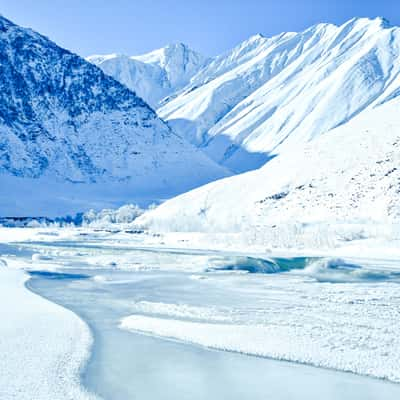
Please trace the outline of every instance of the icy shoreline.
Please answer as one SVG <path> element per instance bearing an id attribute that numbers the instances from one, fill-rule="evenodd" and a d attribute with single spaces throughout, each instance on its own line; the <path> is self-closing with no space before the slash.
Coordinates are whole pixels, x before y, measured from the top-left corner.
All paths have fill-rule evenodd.
<path id="1" fill-rule="evenodd" d="M 319 346 L 317 342 L 313 346 L 313 341 L 318 339 L 312 336 L 308 337 L 297 337 L 302 334 L 301 328 L 272 326 L 260 325 L 236 325 L 216 323 L 202 323 L 151 317 L 139 315 L 132 315 L 121 319 L 120 328 L 128 331 L 201 346 L 206 348 L 260 357 L 278 361 L 285 361 L 342 372 L 348 372 L 367 377 L 381 379 L 394 383 L 400 383 L 400 376 L 396 360 L 389 360 L 385 363 L 391 348 L 387 346 L 387 352 L 371 352 L 365 359 L 356 357 L 359 351 L 356 347 L 355 340 L 352 346 L 348 344 L 337 343 L 337 356 L 332 358 L 332 349 L 326 344 Z M 360 340 L 364 343 L 366 339 L 361 336 Z M 345 354 L 346 350 L 350 353 Z"/>
<path id="2" fill-rule="evenodd" d="M 72 312 L 33 293 L 25 286 L 29 277 L 21 270 L 1 265 L 0 272 L 0 317 L 3 322 L 0 326 L 0 353 L 2 357 L 0 364 L 0 397 L 4 400 L 12 399 L 25 400 L 35 399 L 46 400 L 61 400 L 65 399 L 88 400 L 94 400 L 98 398 L 88 392 L 80 385 L 80 373 L 90 354 L 90 348 L 92 344 L 92 337 L 87 325 Z M 5 261 L 9 264 L 16 264 L 16 259 Z"/>
<path id="3" fill-rule="evenodd" d="M 36 372 L 24 384 L 25 392 L 43 390 L 39 376 L 47 376 L 44 386 L 60 382 L 59 375 L 64 380 L 38 399 L 67 398 L 72 392 L 74 399 L 92 399 L 79 385 L 79 369 L 87 358 L 91 341 L 90 333 L 85 323 L 74 314 L 31 293 L 24 286 L 27 277 L 17 267 L 51 270 L 77 265 L 84 265 L 99 272 L 95 279 L 102 283 L 101 269 L 108 268 L 117 271 L 158 271 L 191 273 L 205 288 L 214 285 L 216 290 L 229 289 L 233 300 L 243 295 L 247 305 L 228 305 L 228 314 L 214 321 L 204 318 L 198 323 L 199 315 L 190 315 L 196 308 L 185 308 L 181 310 L 177 304 L 168 305 L 167 313 L 155 303 L 146 308 L 144 316 L 126 312 L 122 325 L 127 330 L 194 343 L 207 347 L 298 362 L 400 382 L 398 326 L 400 258 L 396 244 L 364 240 L 349 242 L 346 247 L 327 249 L 270 249 L 237 241 L 234 235 L 215 235 L 134 233 L 122 230 L 109 231 L 78 228 L 34 228 L 28 229 L 0 229 L 0 241 L 13 243 L 10 248 L 30 252 L 27 257 L 2 256 L 10 267 L 0 267 L 1 280 L 0 315 L 7 321 L 6 313 L 12 307 L 15 311 L 9 327 L 0 327 L 0 334 L 3 339 L 15 334 L 20 343 L 9 342 L 16 349 L 28 343 L 28 352 L 9 352 L 6 363 L 16 370 L 21 363 Z M 286 274 L 276 271 L 271 276 L 234 274 L 231 268 L 223 270 L 224 257 L 242 259 L 243 253 L 247 255 L 246 264 L 251 258 L 254 268 L 268 268 L 262 261 L 281 256 L 290 258 L 295 255 L 330 256 L 326 263 Z M 7 374 L 1 374 L 0 381 L 1 387 L 10 387 L 15 392 L 23 379 L 14 375 L 5 386 L 1 382 Z M 226 265 L 242 273 L 250 271 L 232 263 Z M 0 343 L 0 351 L 7 350 L 7 339 Z M 213 271 L 211 263 L 216 258 L 216 268 L 222 267 L 222 271 Z M 335 257 L 344 257 L 344 262 L 335 263 Z M 42 352 L 49 350 L 43 362 Z M 54 390 L 62 390 L 61 394 L 54 395 Z M 57 375 L 48 375 L 46 368 Z M 34 364 L 40 363 L 41 373 Z M 48 334 L 51 346 L 46 342 Z M 10 308 L 10 299 L 15 303 Z M 234 319 L 226 321 L 226 316 Z"/>

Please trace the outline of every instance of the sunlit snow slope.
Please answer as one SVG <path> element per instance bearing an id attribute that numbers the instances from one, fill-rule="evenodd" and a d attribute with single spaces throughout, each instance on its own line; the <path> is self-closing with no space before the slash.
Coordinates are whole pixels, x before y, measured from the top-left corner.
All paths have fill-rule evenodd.
<path id="1" fill-rule="evenodd" d="M 390 26 L 385 19 L 355 18 L 339 27 L 331 24 L 319 24 L 299 33 L 285 33 L 271 38 L 255 35 L 229 52 L 215 58 L 193 78 L 188 86 L 158 110 L 158 114 L 169 122 L 175 130 L 205 150 L 214 160 L 238 172 L 256 168 L 264 164 L 268 159 L 287 150 L 291 150 L 350 120 L 370 107 L 384 102 L 400 93 L 400 28 Z"/>
<path id="2" fill-rule="evenodd" d="M 366 111 L 344 124 L 304 145 L 283 153 L 272 160 L 260 169 L 209 184 L 166 202 L 157 209 L 145 214 L 139 219 L 140 223 L 158 230 L 175 231 L 231 232 L 246 232 L 250 229 L 259 229 L 264 232 L 273 231 L 280 226 L 298 221 L 305 223 L 321 222 L 325 224 L 337 221 L 354 222 L 391 223 L 400 220 L 400 97 L 396 97 Z"/>
<path id="3" fill-rule="evenodd" d="M 170 196 L 226 175 L 225 170 L 209 159 L 199 150 L 174 133 L 143 100 L 114 79 L 104 74 L 100 69 L 76 55 L 59 47 L 48 39 L 29 29 L 22 28 L 0 16 L 0 214 L 14 216 L 33 212 L 48 215 L 55 206 L 57 212 L 81 211 L 90 207 L 84 200 L 93 194 L 96 203 L 88 202 L 97 207 L 107 204 L 104 199 L 112 197 L 120 202 L 132 201 L 141 194 L 149 196 Z"/>
<path id="4" fill-rule="evenodd" d="M 198 71 L 207 64 L 209 60 L 200 54 L 192 50 L 187 45 L 180 43 L 169 45 L 165 47 L 140 56 L 128 56 L 115 54 L 107 55 L 97 55 L 89 56 L 87 60 L 98 66 L 107 74 L 113 77 L 124 84 L 147 102 L 153 107 L 157 107 L 162 100 L 173 93 L 183 88 Z"/>

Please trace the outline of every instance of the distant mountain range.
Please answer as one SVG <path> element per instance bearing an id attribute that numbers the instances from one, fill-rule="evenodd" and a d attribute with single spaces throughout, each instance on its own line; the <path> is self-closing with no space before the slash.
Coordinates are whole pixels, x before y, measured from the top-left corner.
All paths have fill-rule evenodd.
<path id="1" fill-rule="evenodd" d="M 257 34 L 226 53 L 209 60 L 203 68 L 192 70 L 193 75 L 186 86 L 169 97 L 157 110 L 159 116 L 170 123 L 176 132 L 204 150 L 214 160 L 236 172 L 241 172 L 259 167 L 271 158 L 284 151 L 292 149 L 350 120 L 360 113 L 397 95 L 400 89 L 400 29 L 392 26 L 384 19 L 355 18 L 340 26 L 329 24 L 318 24 L 300 33 L 288 32 L 269 38 Z M 120 79 L 114 71 L 113 76 Z"/>
<path id="2" fill-rule="evenodd" d="M 1 67 L 0 120 L 0 180 L 15 192 L 13 205 L 9 206 L 8 193 L 0 194 L 0 209 L 22 209 L 20 188 L 27 186 L 31 194 L 38 182 L 57 182 L 43 192 L 57 194 L 54 201 L 81 209 L 92 203 L 96 207 L 147 197 L 164 199 L 220 178 L 227 177 L 168 201 L 158 209 L 140 217 L 143 224 L 164 229 L 191 230 L 236 230 L 248 225 L 265 227 L 281 220 L 365 220 L 369 218 L 392 221 L 400 217 L 398 205 L 400 190 L 399 162 L 400 48 L 400 28 L 391 26 L 385 19 L 355 18 L 340 26 L 320 23 L 300 33 L 288 32 L 269 38 L 257 34 L 224 54 L 213 58 L 206 58 L 182 44 L 170 45 L 142 56 L 98 55 L 83 59 L 61 48 L 42 36 L 2 18 L 0 25 Z M 70 193 L 65 197 L 63 184 L 73 185 L 74 199 Z M 243 172 L 240 176 L 228 176 Z"/>
<path id="3" fill-rule="evenodd" d="M 214 160 L 239 172 L 263 165 L 268 159 L 311 140 L 350 120 L 359 114 L 398 95 L 400 91 L 400 29 L 389 25 L 386 20 L 361 18 L 352 20 L 339 27 L 331 24 L 319 24 L 299 33 L 286 33 L 270 38 L 254 36 L 231 51 L 216 58 L 205 68 L 192 78 L 190 85 L 177 96 L 158 110 L 159 116 L 168 121 L 177 132 L 205 150 Z"/>

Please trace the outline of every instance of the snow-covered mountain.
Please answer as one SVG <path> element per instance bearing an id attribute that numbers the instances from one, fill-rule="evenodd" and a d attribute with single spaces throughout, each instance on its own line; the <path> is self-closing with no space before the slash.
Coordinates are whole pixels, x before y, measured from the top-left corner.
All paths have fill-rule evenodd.
<path id="1" fill-rule="evenodd" d="M 98 55 L 90 56 L 86 59 L 98 66 L 107 74 L 124 84 L 152 106 L 157 107 L 162 100 L 187 85 L 192 77 L 203 67 L 209 62 L 209 59 L 194 51 L 184 44 L 183 43 L 173 44 L 140 56 L 128 56 L 115 54 L 107 55 Z"/>
<path id="2" fill-rule="evenodd" d="M 111 182 L 115 185 L 119 184 L 128 199 L 143 193 L 160 195 L 178 193 L 227 174 L 224 170 L 172 131 L 143 100 L 117 81 L 103 73 L 100 69 L 76 55 L 59 47 L 48 39 L 29 29 L 21 28 L 1 16 L 0 23 L 0 199 L 1 214 L 22 212 L 22 197 L 28 195 L 29 203 L 33 203 L 33 197 L 42 196 L 47 202 L 55 193 L 43 189 L 51 182 L 59 186 L 59 199 L 73 198 L 75 194 L 65 193 L 61 186 L 64 182 L 79 183 L 95 183 L 106 186 Z M 21 191 L 26 183 L 30 189 L 21 196 Z M 107 195 L 116 195 L 114 186 Z"/>
<path id="3" fill-rule="evenodd" d="M 288 233 L 284 228 L 299 222 L 304 229 L 310 224 L 322 224 L 329 229 L 329 224 L 342 223 L 372 224 L 372 225 L 400 223 L 400 95 L 393 98 L 362 113 L 346 123 L 292 151 L 279 155 L 260 169 L 211 183 L 168 201 L 156 209 L 145 214 L 139 219 L 139 223 L 159 231 L 238 232 L 245 236 L 251 231 L 255 236 L 261 235 L 268 246 L 276 239 L 282 247 Z M 312 238 L 316 243 L 325 239 L 320 237 L 321 232 L 313 231 Z M 291 232 L 293 241 L 302 233 L 296 230 Z"/>
<path id="4" fill-rule="evenodd" d="M 225 54 L 215 58 L 193 78 L 188 86 L 158 110 L 158 114 L 169 123 L 177 132 L 205 150 L 214 160 L 239 172 L 261 166 L 269 159 L 284 151 L 293 149 L 346 122 L 373 106 L 385 102 L 400 92 L 400 28 L 391 26 L 385 19 L 354 18 L 341 26 L 329 24 L 319 24 L 299 33 L 288 32 L 271 38 L 256 35 Z"/>
<path id="5" fill-rule="evenodd" d="M 385 19 L 355 18 L 340 26 L 325 23 L 313 26 L 302 32 L 288 32 L 269 38 L 257 34 L 226 53 L 211 59 L 206 59 L 182 45 L 170 46 L 139 57 L 109 56 L 95 56 L 88 58 L 106 72 L 136 91 L 141 96 L 155 106 L 159 103 L 158 114 L 178 133 L 206 152 L 212 159 L 236 172 L 258 168 L 283 151 L 296 147 L 348 121 L 370 106 L 385 101 L 393 95 L 400 82 L 400 28 L 391 26 Z"/>

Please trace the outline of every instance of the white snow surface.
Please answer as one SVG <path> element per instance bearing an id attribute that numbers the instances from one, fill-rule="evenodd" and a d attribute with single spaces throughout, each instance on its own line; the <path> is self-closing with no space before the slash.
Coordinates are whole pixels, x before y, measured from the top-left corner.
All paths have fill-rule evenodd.
<path id="1" fill-rule="evenodd" d="M 368 114 L 376 105 L 384 103 L 400 94 L 400 62 L 400 28 L 391 26 L 385 19 L 355 18 L 340 26 L 329 24 L 319 24 L 299 33 L 290 32 L 267 38 L 260 35 L 255 35 L 228 52 L 215 58 L 192 78 L 190 84 L 159 109 L 157 113 L 179 133 L 201 147 L 215 160 L 239 172 L 253 169 L 262 165 L 271 157 L 290 149 L 294 149 L 363 113 Z"/>
<path id="2" fill-rule="evenodd" d="M 181 313 L 177 312 L 175 319 L 140 315 L 133 315 L 122 319 L 121 328 L 192 343 L 216 349 L 231 351 L 283 360 L 288 360 L 378 377 L 400 382 L 399 365 L 399 350 L 400 341 L 397 334 L 399 327 L 393 314 L 398 306 L 397 285 L 383 289 L 371 289 L 368 293 L 362 288 L 353 288 L 352 293 L 348 291 L 346 286 L 320 286 L 315 290 L 304 286 L 294 281 L 281 287 L 274 283 L 267 284 L 263 306 L 259 309 L 253 309 L 246 317 L 233 309 L 229 315 L 232 319 L 231 323 L 215 323 L 216 316 L 208 321 L 196 322 L 178 319 Z"/>
<path id="3" fill-rule="evenodd" d="M 21 260 L 3 258 L 8 266 L 0 265 L 0 352 L 1 356 L 0 365 L 0 399 L 5 400 L 17 399 L 22 400 L 40 399 L 59 400 L 67 399 L 86 400 L 97 398 L 81 387 L 79 380 L 81 367 L 88 357 L 92 339 L 88 326 L 71 312 L 40 297 L 27 290 L 24 286 L 27 277 L 23 271 L 19 270 Z"/>
<path id="4" fill-rule="evenodd" d="M 295 149 L 282 153 L 260 169 L 211 183 L 170 200 L 139 217 L 136 222 L 155 231 L 174 232 L 240 233 L 250 241 L 268 246 L 318 248 L 322 245 L 334 246 L 323 241 L 331 236 L 341 237 L 342 243 L 373 236 L 388 240 L 399 239 L 400 157 L 400 120 L 398 116 L 400 105 L 399 99 L 393 99 L 356 117 L 347 123 Z"/>
<path id="5" fill-rule="evenodd" d="M 116 54 L 104 55 L 95 55 L 87 57 L 87 60 L 98 66 L 107 74 L 124 84 L 153 107 L 157 107 L 163 99 L 186 86 L 197 72 L 209 62 L 209 59 L 196 52 L 183 43 L 177 43 L 168 45 L 164 47 L 142 55 L 136 56 L 129 56 Z"/>

